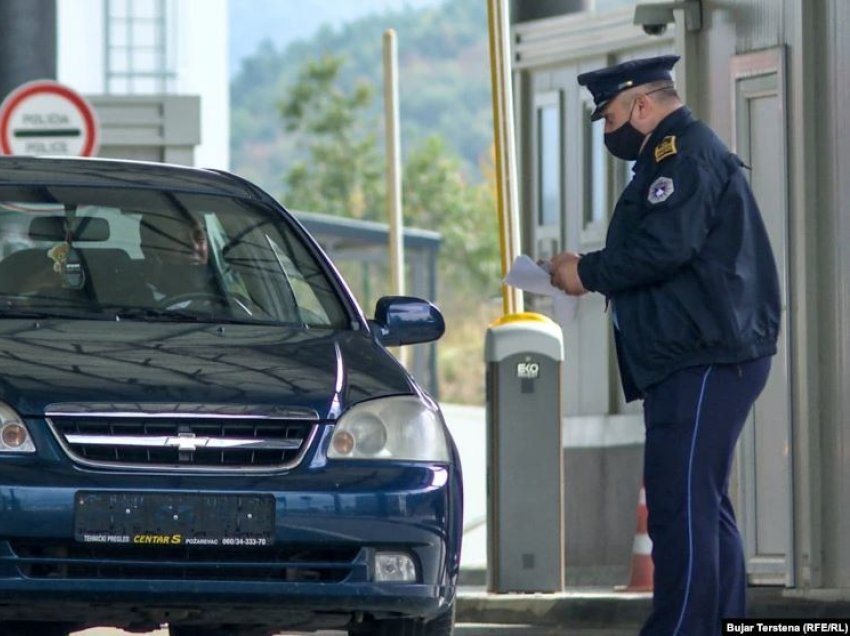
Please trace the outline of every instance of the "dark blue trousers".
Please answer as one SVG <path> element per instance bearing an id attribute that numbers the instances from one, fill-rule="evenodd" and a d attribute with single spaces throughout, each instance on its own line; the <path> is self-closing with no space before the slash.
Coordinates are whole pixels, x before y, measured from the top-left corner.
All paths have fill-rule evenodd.
<path id="1" fill-rule="evenodd" d="M 746 612 L 746 575 L 743 547 L 728 493 L 728 479 L 736 442 L 753 404 L 766 383 L 771 358 L 761 358 L 739 364 L 719 364 L 682 369 L 649 390 L 644 401 L 646 433 L 644 464 L 644 481 L 649 515 L 648 530 L 653 543 L 654 583 L 653 610 L 641 632 L 641 636 L 716 636 L 721 633 L 721 619 L 727 617 L 744 617 Z"/>

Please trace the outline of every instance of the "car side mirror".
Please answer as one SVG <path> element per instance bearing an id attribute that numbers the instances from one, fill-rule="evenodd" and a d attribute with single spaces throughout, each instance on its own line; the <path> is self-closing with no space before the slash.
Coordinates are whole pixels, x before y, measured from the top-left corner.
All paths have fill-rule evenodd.
<path id="1" fill-rule="evenodd" d="M 378 341 L 387 346 L 397 346 L 434 341 L 441 337 L 446 329 L 444 319 L 438 308 L 430 302 L 418 298 L 402 296 L 387 296 L 379 299 L 376 304 L 375 315 L 373 323 Z"/>

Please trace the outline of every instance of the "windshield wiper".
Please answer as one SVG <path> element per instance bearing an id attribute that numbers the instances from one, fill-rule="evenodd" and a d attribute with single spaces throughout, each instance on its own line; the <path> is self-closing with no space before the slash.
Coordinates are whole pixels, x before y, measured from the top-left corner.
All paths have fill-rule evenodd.
<path id="1" fill-rule="evenodd" d="M 57 318 L 65 319 L 68 318 L 84 320 L 96 319 L 101 320 L 106 319 L 100 313 L 84 313 L 68 311 L 47 310 L 41 311 L 37 310 L 15 309 L 8 309 L 0 308 L 0 318 L 34 318 L 38 319 Z"/>
<path id="2" fill-rule="evenodd" d="M 187 322 L 221 324 L 256 324 L 256 321 L 249 321 L 222 316 L 210 313 L 203 313 L 177 309 L 134 307 L 104 307 L 103 311 L 108 313 L 112 319 L 119 321 L 123 319 L 153 322 Z"/>
<path id="3" fill-rule="evenodd" d="M 25 318 L 48 319 L 50 318 L 88 320 L 107 320 L 111 317 L 104 316 L 102 313 L 68 307 L 34 306 L 36 307 L 21 306 L 9 301 L 4 302 L 0 302 L 0 318 Z"/>
<path id="4" fill-rule="evenodd" d="M 205 317 L 195 312 L 191 312 L 183 310 L 170 310 L 162 308 L 128 307 L 104 307 L 103 311 L 115 320 L 127 319 L 154 322 L 160 321 L 177 322 L 191 321 L 192 322 L 200 322 Z"/>

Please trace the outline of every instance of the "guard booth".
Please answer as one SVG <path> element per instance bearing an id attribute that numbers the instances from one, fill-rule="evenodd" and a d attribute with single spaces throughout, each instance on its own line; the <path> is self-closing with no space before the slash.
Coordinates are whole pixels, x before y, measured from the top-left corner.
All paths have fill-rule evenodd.
<path id="1" fill-rule="evenodd" d="M 91 95 L 87 97 L 97 112 L 100 125 L 100 144 L 99 157 L 126 159 L 193 165 L 195 147 L 201 142 L 200 125 L 200 96 L 160 94 L 156 95 Z"/>
<path id="2" fill-rule="evenodd" d="M 488 588 L 490 592 L 560 592 L 564 586 L 563 458 L 562 452 L 561 405 L 563 346 L 561 328 L 554 322 L 541 314 L 521 313 L 506 316 L 498 320 L 486 331 L 485 344 L 487 409 L 488 562 Z"/>
<path id="3" fill-rule="evenodd" d="M 773 359 L 770 377 L 741 436 L 730 486 L 745 542 L 748 578 L 751 585 L 795 588 L 794 593 L 823 600 L 845 597 L 850 585 L 850 509 L 846 485 L 850 476 L 848 387 L 850 383 L 850 338 L 848 334 L 850 235 L 846 202 L 850 197 L 847 162 L 850 134 L 843 108 L 848 92 L 850 3 L 845 0 L 711 0 L 671 3 L 651 34 L 635 24 L 638 6 L 657 4 L 650 0 L 594 0 L 574 14 L 560 1 L 513 0 L 518 7 L 537 11 L 532 16 L 518 11 L 512 29 L 512 71 L 516 88 L 519 181 L 522 187 L 524 252 L 538 259 L 560 250 L 587 252 L 600 248 L 613 203 L 631 176 L 630 165 L 607 156 L 601 126 L 588 123 L 589 95 L 575 83 L 577 74 L 634 58 L 677 52 L 682 58 L 675 68 L 677 87 L 692 111 L 715 131 L 751 168 L 746 172 L 762 211 L 779 269 L 783 310 L 778 353 Z M 565 369 L 565 464 L 568 584 L 623 583 L 634 531 L 634 506 L 639 491 L 643 430 L 639 402 L 625 404 L 618 385 L 608 315 L 598 294 L 580 298 L 576 320 L 563 331 L 570 362 Z M 699 25 L 686 17 L 686 6 L 701 12 Z M 583 564 L 595 580 L 575 577 Z M 531 309 L 548 314 L 548 309 L 533 302 Z"/>
<path id="4" fill-rule="evenodd" d="M 602 248 L 609 216 L 618 195 L 632 176 L 629 163 L 611 159 L 604 146 L 603 126 L 588 119 L 595 107 L 590 94 L 576 82 L 578 74 L 634 58 L 675 52 L 676 29 L 673 25 L 661 36 L 650 38 L 633 21 L 634 7 L 617 2 L 553 3 L 519 3 L 512 29 L 512 67 L 517 105 L 517 147 L 520 196 L 522 252 L 536 259 L 547 259 L 563 250 L 584 253 Z M 626 403 L 620 386 L 614 345 L 603 296 L 588 293 L 577 300 L 574 319 L 561 327 L 569 363 L 564 368 L 564 389 L 562 393 L 564 476 L 566 586 L 615 586 L 628 583 L 641 481 L 644 429 L 640 402 Z M 543 295 L 527 295 L 528 310 L 554 317 L 551 300 Z M 566 9 L 583 7 L 588 10 L 565 14 Z"/>

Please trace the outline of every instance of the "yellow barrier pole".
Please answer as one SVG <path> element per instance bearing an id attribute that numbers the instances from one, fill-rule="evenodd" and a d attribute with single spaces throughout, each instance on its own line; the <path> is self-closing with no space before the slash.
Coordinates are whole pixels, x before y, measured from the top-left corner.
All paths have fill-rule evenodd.
<path id="1" fill-rule="evenodd" d="M 511 263 L 520 252 L 520 232 L 514 135 L 513 102 L 510 63 L 510 33 L 508 0 L 488 0 L 488 21 L 495 149 L 495 162 L 502 276 L 506 275 Z M 521 291 L 503 284 L 502 289 L 504 315 L 523 312 L 523 299 Z"/>

